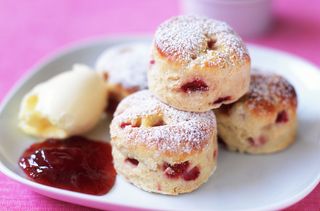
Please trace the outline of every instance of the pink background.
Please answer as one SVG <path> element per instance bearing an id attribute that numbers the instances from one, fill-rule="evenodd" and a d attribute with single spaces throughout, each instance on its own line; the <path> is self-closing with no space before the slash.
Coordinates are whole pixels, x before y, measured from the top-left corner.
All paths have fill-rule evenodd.
<path id="1" fill-rule="evenodd" d="M 44 57 L 58 48 L 77 40 L 98 36 L 128 33 L 152 33 L 159 23 L 171 16 L 179 14 L 179 6 L 178 1 L 170 0 L 142 0 L 138 1 L 122 0 L 32 0 L 26 1 L 0 0 L 0 101 L 20 77 L 34 64 Z M 247 40 L 247 41 L 284 50 L 303 57 L 319 66 L 320 62 L 320 0 L 301 1 L 295 0 L 274 1 L 275 22 L 273 29 L 263 37 Z M 50 199 L 34 193 L 23 186 L 7 178 L 0 173 L 0 209 L 17 210 L 38 210 L 42 209 L 51 210 L 83 210 L 87 208 Z M 316 189 L 304 199 L 287 210 L 320 210 L 320 184 Z"/>

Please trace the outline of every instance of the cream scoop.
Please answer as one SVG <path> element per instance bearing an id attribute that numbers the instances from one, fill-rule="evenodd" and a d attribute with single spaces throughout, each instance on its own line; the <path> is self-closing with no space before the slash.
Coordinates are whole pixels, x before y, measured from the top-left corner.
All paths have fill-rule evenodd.
<path id="1" fill-rule="evenodd" d="M 95 126 L 99 120 L 106 106 L 107 100 L 107 91 L 105 83 L 102 77 L 96 72 L 84 65 L 75 64 L 72 70 L 59 74 L 51 79 L 36 86 L 23 98 L 20 109 L 19 116 L 19 126 L 25 133 L 36 136 L 48 138 L 65 138 L 69 136 L 81 134 L 87 132 Z"/>

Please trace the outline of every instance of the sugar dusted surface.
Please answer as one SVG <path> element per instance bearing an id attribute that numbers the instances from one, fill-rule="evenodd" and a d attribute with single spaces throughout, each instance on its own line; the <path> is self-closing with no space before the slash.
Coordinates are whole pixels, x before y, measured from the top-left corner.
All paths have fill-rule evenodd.
<path id="1" fill-rule="evenodd" d="M 281 76 L 275 74 L 259 73 L 253 73 L 251 76 L 251 80 L 249 92 L 246 94 L 245 98 L 249 108 L 257 110 L 272 110 L 276 106 L 281 104 L 286 105 L 291 105 L 295 107 L 297 106 L 297 102 L 296 93 L 293 86 L 285 79 Z"/>
<path id="2" fill-rule="evenodd" d="M 212 137 L 216 127 L 216 122 L 214 114 L 212 111 L 202 113 L 186 112 L 175 109 L 161 102 L 148 91 L 146 90 L 135 93 L 124 99 L 119 105 L 114 117 L 112 124 L 114 125 L 119 125 L 123 122 L 127 122 L 138 118 L 153 115 L 162 114 L 165 125 L 150 128 L 134 127 L 129 126 L 122 129 L 116 126 L 121 131 L 119 132 L 128 134 L 128 143 L 135 145 L 139 145 L 142 144 L 151 149 L 156 149 L 161 152 L 178 153 L 189 153 L 193 151 L 201 150 L 208 145 L 208 140 Z"/>
<path id="3" fill-rule="evenodd" d="M 139 89 L 147 89 L 147 69 L 149 64 L 150 56 L 150 46 L 146 44 L 142 43 L 129 43 L 115 46 L 110 48 L 103 52 L 97 60 L 96 64 L 96 68 L 98 71 L 107 72 L 109 82 L 116 84 L 120 84 L 126 88 L 140 87 Z"/>
<path id="4" fill-rule="evenodd" d="M 172 18 L 160 25 L 156 32 L 154 41 L 158 49 L 167 56 L 182 61 L 194 64 L 203 65 L 206 63 L 213 63 L 210 65 L 217 65 L 220 63 L 228 63 L 233 64 L 237 61 L 231 57 L 237 57 L 240 62 L 243 60 L 244 56 L 248 54 L 247 50 L 241 39 L 226 23 L 202 17 L 190 16 L 178 16 Z M 214 48 L 210 48 L 209 41 L 214 42 Z"/>

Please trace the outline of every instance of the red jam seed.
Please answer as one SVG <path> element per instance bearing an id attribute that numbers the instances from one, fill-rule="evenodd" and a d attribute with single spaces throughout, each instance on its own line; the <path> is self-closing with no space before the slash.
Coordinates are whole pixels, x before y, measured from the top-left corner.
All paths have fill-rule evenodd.
<path id="1" fill-rule="evenodd" d="M 189 181 L 194 180 L 198 178 L 200 174 L 200 171 L 198 167 L 196 165 L 195 167 L 188 171 L 184 173 L 182 177 L 183 177 L 184 180 Z"/>
<path id="2" fill-rule="evenodd" d="M 276 123 L 284 123 L 288 122 L 289 118 L 288 119 L 288 115 L 286 111 L 283 111 L 279 112 L 276 119 Z"/>
<path id="3" fill-rule="evenodd" d="M 163 165 L 163 169 L 165 173 L 165 175 L 169 177 L 170 178 L 177 178 L 181 176 L 188 168 L 189 167 L 189 163 L 190 162 L 186 161 L 185 162 L 172 165 L 169 165 L 171 164 L 165 162 Z"/>
<path id="4" fill-rule="evenodd" d="M 216 40 L 214 40 L 210 39 L 207 43 L 207 48 L 211 50 L 214 50 L 215 48 Z"/>
<path id="5" fill-rule="evenodd" d="M 191 82 L 188 82 L 183 85 L 182 86 L 181 88 L 183 92 L 189 93 L 199 91 L 208 91 L 209 89 L 208 85 L 203 81 L 199 79 L 197 79 Z"/>
<path id="6" fill-rule="evenodd" d="M 125 162 L 129 162 L 131 164 L 135 166 L 138 166 L 139 162 L 139 161 L 133 158 L 127 158 L 126 157 Z"/>
<path id="7" fill-rule="evenodd" d="M 120 128 L 122 128 L 122 129 L 126 127 L 131 125 L 131 123 L 123 122 L 120 124 Z"/>
<path id="8" fill-rule="evenodd" d="M 196 166 L 194 167 L 190 170 L 188 170 L 190 165 L 189 161 L 185 161 L 185 162 L 172 165 L 165 163 L 163 165 L 163 169 L 165 173 L 166 176 L 172 179 L 175 179 L 182 178 L 187 181 L 193 180 L 197 179 L 200 173 L 200 171 L 198 167 Z"/>

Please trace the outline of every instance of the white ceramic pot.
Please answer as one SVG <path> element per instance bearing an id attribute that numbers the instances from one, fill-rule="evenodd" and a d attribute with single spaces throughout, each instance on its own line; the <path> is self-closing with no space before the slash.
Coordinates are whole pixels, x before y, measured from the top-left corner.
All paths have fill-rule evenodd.
<path id="1" fill-rule="evenodd" d="M 272 0 L 181 0 L 182 10 L 184 14 L 192 14 L 204 16 L 224 21 L 231 25 L 235 30 L 239 34 L 244 37 L 253 37 L 258 36 L 269 30 L 271 26 L 272 18 Z"/>

